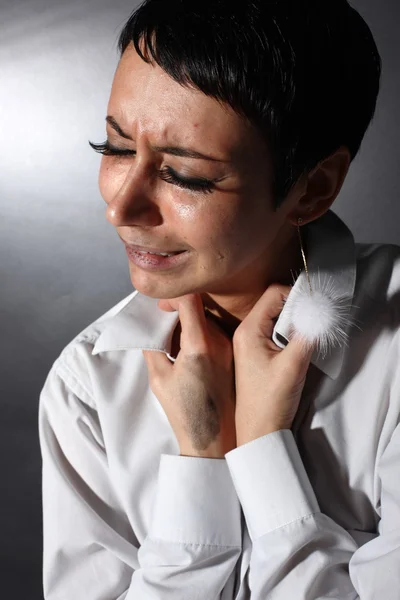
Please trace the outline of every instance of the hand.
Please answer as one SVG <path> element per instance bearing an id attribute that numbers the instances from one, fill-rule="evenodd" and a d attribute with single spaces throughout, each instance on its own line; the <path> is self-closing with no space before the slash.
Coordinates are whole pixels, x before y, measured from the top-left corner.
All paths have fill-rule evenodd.
<path id="1" fill-rule="evenodd" d="M 314 348 L 308 346 L 294 333 L 285 349 L 280 349 L 272 340 L 274 319 L 280 314 L 291 287 L 275 284 L 270 286 L 236 330 L 233 339 L 236 386 L 236 409 L 235 418 L 237 441 L 237 447 L 279 429 L 290 429 L 297 411 Z"/>
<path id="2" fill-rule="evenodd" d="M 234 372 L 232 342 L 212 319 L 206 318 L 200 294 L 190 294 L 179 298 L 168 300 L 160 300 L 158 304 L 161 309 L 169 311 L 178 310 L 182 330 L 181 335 L 181 347 L 175 363 L 171 362 L 165 353 L 156 351 L 143 351 L 149 372 L 150 386 L 163 408 L 179 443 L 181 454 L 214 458 L 223 458 L 226 453 L 236 447 Z"/>

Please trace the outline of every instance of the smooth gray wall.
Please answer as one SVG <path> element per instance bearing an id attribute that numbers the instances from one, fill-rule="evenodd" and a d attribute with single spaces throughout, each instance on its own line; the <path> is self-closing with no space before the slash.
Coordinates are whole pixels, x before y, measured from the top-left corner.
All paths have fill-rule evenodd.
<path id="1" fill-rule="evenodd" d="M 67 0 L 0 0 L 0 397 L 1 401 L 0 434 L 1 501 L 0 510 L 0 594 L 5 598 L 37 600 L 42 597 L 41 574 L 42 547 L 41 528 L 41 466 L 37 429 L 38 397 L 49 369 L 63 347 L 83 328 L 132 291 L 125 251 L 116 233 L 105 219 L 105 205 L 98 191 L 97 179 L 100 157 L 88 146 L 88 141 L 104 142 L 106 110 L 112 79 L 118 60 L 116 43 L 119 31 L 136 3 L 124 0 Z M 353 2 L 371 26 L 383 58 L 383 83 L 376 117 L 342 191 L 333 208 L 351 226 L 357 240 L 400 244 L 400 207 L 398 193 L 400 115 L 397 109 L 400 83 L 399 63 L 400 45 L 398 31 L 400 8 L 398 0 L 358 0 Z"/>

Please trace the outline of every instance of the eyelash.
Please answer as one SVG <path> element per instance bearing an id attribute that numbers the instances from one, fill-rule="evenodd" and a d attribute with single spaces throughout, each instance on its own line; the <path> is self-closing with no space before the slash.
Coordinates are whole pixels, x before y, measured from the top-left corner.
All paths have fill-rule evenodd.
<path id="1" fill-rule="evenodd" d="M 188 190 L 206 193 L 211 193 L 215 190 L 214 182 L 211 180 L 201 178 L 189 180 L 178 177 L 176 173 L 168 166 L 160 170 L 159 172 L 161 176 L 162 180 Z M 89 142 L 90 146 L 97 152 L 106 156 L 127 156 L 136 155 L 135 151 L 124 149 L 119 149 L 112 146 L 107 142 L 100 144 L 95 144 Z"/>

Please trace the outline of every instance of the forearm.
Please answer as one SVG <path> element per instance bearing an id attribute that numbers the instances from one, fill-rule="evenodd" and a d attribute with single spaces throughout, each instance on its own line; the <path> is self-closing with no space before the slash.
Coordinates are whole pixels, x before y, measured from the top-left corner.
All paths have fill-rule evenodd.
<path id="1" fill-rule="evenodd" d="M 218 459 L 162 455 L 160 463 L 159 477 L 151 525 L 147 537 L 138 551 L 140 567 L 134 574 L 126 600 L 135 600 L 138 596 L 163 600 L 187 600 L 189 587 L 191 597 L 217 600 L 236 564 L 241 552 L 241 533 L 240 506 L 225 459 Z"/>
<path id="2" fill-rule="evenodd" d="M 349 575 L 349 563 L 358 546 L 349 533 L 320 512 L 319 507 L 290 430 L 275 432 L 228 453 L 226 457 L 243 509 L 253 546 L 250 565 L 249 580 L 252 600 L 288 600 L 317 600 L 327 597 L 342 600 L 354 600 L 359 597 Z"/>
<path id="3" fill-rule="evenodd" d="M 74 600 L 138 600 L 177 600 L 190 597 L 217 599 L 233 571 L 241 550 L 241 530 L 240 505 L 224 459 L 190 458 L 162 455 L 158 479 L 154 472 L 154 504 L 146 538 L 140 543 L 132 529 L 131 512 L 146 521 L 149 507 L 141 506 L 143 495 L 138 488 L 131 496 L 131 510 L 125 511 L 109 471 L 109 461 L 102 438 L 97 415 L 88 396 L 81 400 L 66 383 L 69 372 L 58 366 L 49 375 L 40 399 L 39 429 L 43 466 L 43 585 L 45 600 L 58 600 L 62 597 Z M 71 386 L 78 389 L 78 383 L 71 378 Z"/>

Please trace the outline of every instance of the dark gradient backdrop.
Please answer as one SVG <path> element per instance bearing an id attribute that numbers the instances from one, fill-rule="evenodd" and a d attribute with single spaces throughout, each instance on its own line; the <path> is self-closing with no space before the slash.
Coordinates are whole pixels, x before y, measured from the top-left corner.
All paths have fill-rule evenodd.
<path id="1" fill-rule="evenodd" d="M 41 465 L 37 428 L 38 396 L 50 366 L 66 343 L 88 324 L 132 291 L 125 252 L 115 232 L 105 219 L 105 206 L 97 188 L 97 174 L 100 157 L 90 149 L 86 140 L 101 141 L 105 135 L 104 121 L 111 82 L 117 62 L 116 40 L 121 27 L 135 5 L 133 0 L 0 0 L 0 398 L 1 402 L 0 431 L 1 507 L 0 516 L 0 595 L 5 600 L 42 599 L 41 571 L 42 549 L 41 526 Z M 358 241 L 390 242 L 400 244 L 399 155 L 400 36 L 400 0 L 354 0 L 354 4 L 368 21 L 376 37 L 383 59 L 383 84 L 376 117 L 334 209 L 352 228 Z"/>

